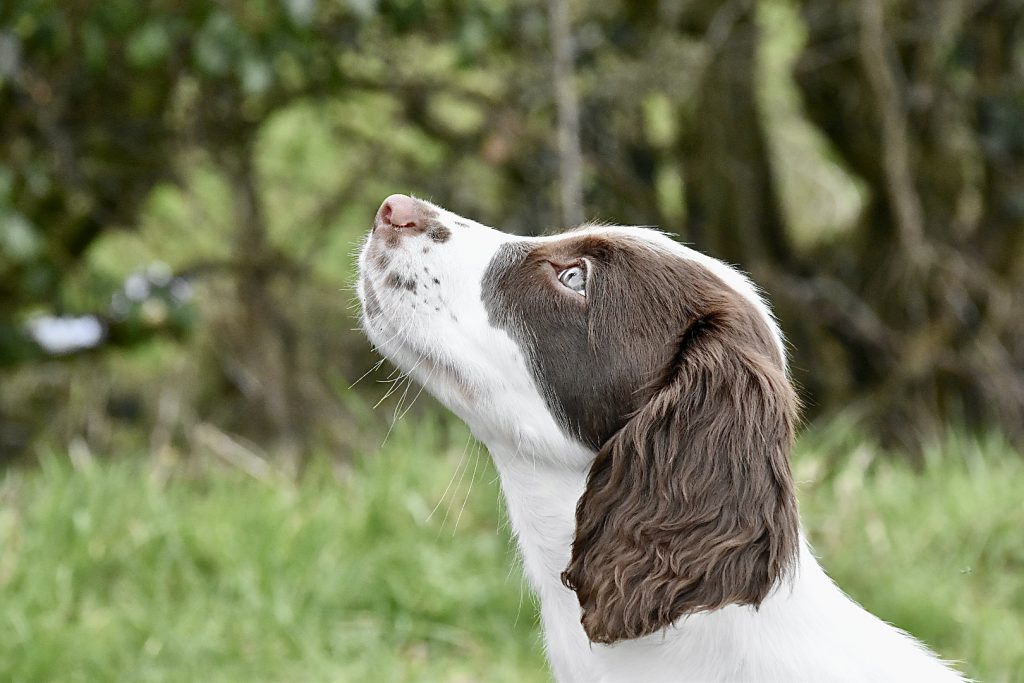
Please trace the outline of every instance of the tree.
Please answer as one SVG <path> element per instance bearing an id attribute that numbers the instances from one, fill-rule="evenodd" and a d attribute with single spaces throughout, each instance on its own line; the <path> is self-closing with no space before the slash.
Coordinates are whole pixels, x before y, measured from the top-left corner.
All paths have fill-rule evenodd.
<path id="1" fill-rule="evenodd" d="M 1017 439 L 1024 438 L 1024 327 L 1019 313 L 1024 282 L 1024 83 L 1019 52 L 1024 41 L 1024 8 L 1017 1 L 988 3 L 866 0 L 858 3 L 807 0 L 801 4 L 810 35 L 796 70 L 809 117 L 823 131 L 849 168 L 871 189 L 870 206 L 849 238 L 805 256 L 803 280 L 783 289 L 790 292 L 786 320 L 837 340 L 840 353 L 827 369 L 844 377 L 845 389 L 821 397 L 830 404 L 855 401 L 886 437 L 915 440 L 941 429 L 947 416 L 977 424 L 995 424 Z"/>
<path id="2" fill-rule="evenodd" d="M 585 162 L 596 171 L 588 193 L 591 206 L 631 222 L 655 222 L 675 230 L 704 251 L 745 268 L 768 292 L 794 349 L 793 369 L 812 415 L 846 410 L 885 441 L 915 448 L 953 422 L 997 427 L 1018 440 L 1024 438 L 1024 321 L 1018 313 L 1024 282 L 1024 83 L 1019 52 L 1024 42 L 1024 9 L 1017 2 L 965 3 L 806 0 L 800 4 L 810 34 L 796 72 L 809 120 L 821 130 L 844 166 L 867 186 L 868 207 L 854 227 L 799 245 L 783 208 L 778 171 L 767 141 L 773 134 L 758 96 L 759 4 L 750 0 L 670 6 L 644 2 L 604 6 L 579 23 L 600 22 L 606 42 L 593 41 L 581 59 L 581 81 L 592 84 L 582 95 Z M 666 174 L 683 178 L 685 218 L 674 216 L 659 189 Z M 655 98 L 675 119 L 669 133 L 659 133 L 643 109 Z M 658 69 L 672 59 L 678 70 Z M 632 76 L 620 81 L 619 68 Z"/>
<path id="3" fill-rule="evenodd" d="M 35 350 L 27 342 L 22 327 L 25 310 L 63 310 L 66 297 L 61 285 L 104 230 L 133 228 L 141 203 L 158 183 L 176 181 L 179 151 L 190 146 L 205 149 L 230 182 L 236 210 L 237 261 L 226 265 L 235 273 L 243 323 L 251 335 L 253 356 L 241 360 L 259 380 L 253 400 L 253 423 L 269 425 L 271 433 L 286 440 L 293 439 L 299 402 L 289 374 L 291 341 L 287 318 L 278 312 L 268 291 L 270 278 L 287 264 L 268 241 L 252 159 L 255 136 L 273 112 L 304 97 L 323 95 L 342 85 L 335 51 L 346 40 L 341 28 L 354 18 L 332 6 L 320 9 L 306 3 L 251 2 L 222 5 L 203 2 L 143 3 L 122 0 L 100 3 L 58 3 L 24 0 L 5 4 L 0 11 L 0 206 L 0 265 L 0 365 L 28 360 Z"/>

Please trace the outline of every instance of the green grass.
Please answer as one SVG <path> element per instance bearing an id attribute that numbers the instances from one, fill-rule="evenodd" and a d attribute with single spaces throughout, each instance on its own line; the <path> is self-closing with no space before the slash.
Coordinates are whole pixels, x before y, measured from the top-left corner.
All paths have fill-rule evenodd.
<path id="1" fill-rule="evenodd" d="M 372 448 L 349 469 L 317 463 L 299 483 L 253 480 L 210 463 L 177 468 L 167 480 L 149 463 L 135 459 L 98 461 L 75 470 L 64 457 L 50 457 L 38 469 L 8 471 L 0 483 L 0 681 L 548 681 L 536 625 L 535 606 L 515 569 L 513 547 L 501 519 L 495 475 L 486 455 L 469 446 L 463 428 L 424 420 L 397 429 L 382 449 Z M 953 439 L 930 455 L 918 474 L 836 430 L 806 436 L 795 460 L 805 525 L 825 565 L 850 594 L 880 615 L 917 634 L 946 657 L 964 660 L 967 672 L 987 682 L 1020 680 L 1024 669 L 1024 460 L 999 443 Z M 829 468 L 820 453 L 851 452 Z"/>

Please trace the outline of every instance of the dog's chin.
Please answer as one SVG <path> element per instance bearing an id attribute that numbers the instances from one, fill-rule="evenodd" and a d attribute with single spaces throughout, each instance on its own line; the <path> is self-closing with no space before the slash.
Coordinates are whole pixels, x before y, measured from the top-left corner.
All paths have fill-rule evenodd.
<path id="1" fill-rule="evenodd" d="M 456 399 L 456 406 L 462 408 L 472 404 L 475 393 L 467 378 L 459 369 L 435 355 L 424 351 L 416 369 L 408 373 L 430 393 L 450 407 L 456 407 L 451 405 L 452 399 Z"/>
<path id="2" fill-rule="evenodd" d="M 436 341 L 429 341 L 436 336 L 425 330 L 421 333 L 426 339 L 420 341 L 415 333 L 397 333 L 389 327 L 370 327 L 365 320 L 363 326 L 372 331 L 368 335 L 380 353 L 403 374 L 410 377 L 425 390 L 449 409 L 463 417 L 472 412 L 473 407 L 480 400 L 480 393 L 462 370 L 443 358 L 433 350 L 436 346 Z"/>

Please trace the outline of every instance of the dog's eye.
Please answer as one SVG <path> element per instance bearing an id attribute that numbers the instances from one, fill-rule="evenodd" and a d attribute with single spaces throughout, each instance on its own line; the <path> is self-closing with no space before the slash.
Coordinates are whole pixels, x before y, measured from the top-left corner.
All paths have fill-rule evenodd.
<path id="1" fill-rule="evenodd" d="M 585 262 L 560 271 L 557 276 L 560 283 L 569 289 L 581 295 L 586 296 L 587 269 Z"/>

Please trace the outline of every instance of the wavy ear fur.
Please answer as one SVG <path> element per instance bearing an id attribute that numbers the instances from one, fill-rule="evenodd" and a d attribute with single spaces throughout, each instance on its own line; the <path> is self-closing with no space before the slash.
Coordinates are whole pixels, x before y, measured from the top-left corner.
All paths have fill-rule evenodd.
<path id="1" fill-rule="evenodd" d="M 650 398 L 600 450 L 589 474 L 587 487 L 577 506 L 576 531 L 570 564 L 561 578 L 576 593 L 582 608 L 582 624 L 592 642 L 607 643 L 644 636 L 667 626 L 683 615 L 733 604 L 758 606 L 794 563 L 798 548 L 798 513 L 788 460 L 798 402 L 780 361 L 766 356 L 743 320 L 724 313 L 710 313 L 691 323 L 680 339 L 676 356 L 662 377 L 648 388 Z"/>

